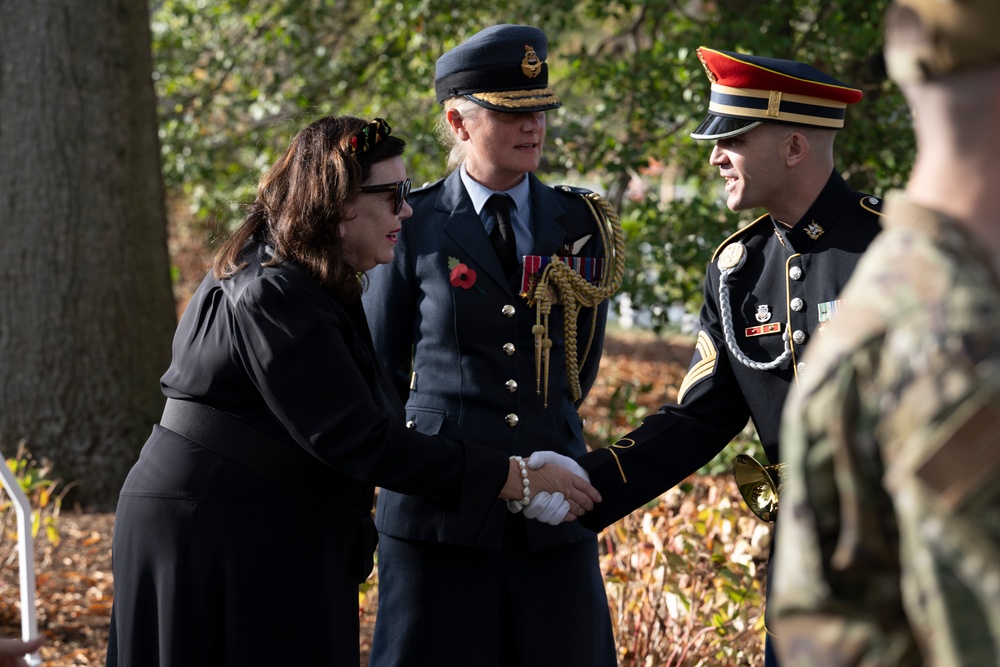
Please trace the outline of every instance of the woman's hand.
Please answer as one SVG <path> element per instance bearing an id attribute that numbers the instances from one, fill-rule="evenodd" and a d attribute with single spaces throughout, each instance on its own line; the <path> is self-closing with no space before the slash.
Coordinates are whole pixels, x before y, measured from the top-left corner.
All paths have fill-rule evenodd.
<path id="1" fill-rule="evenodd" d="M 508 506 L 510 510 L 516 512 L 524 509 L 526 516 L 552 524 L 575 519 L 593 508 L 595 502 L 600 502 L 601 496 L 586 478 L 586 473 L 573 459 L 551 452 L 537 452 L 525 463 L 515 457 L 511 459 L 507 483 L 500 497 L 509 499 Z M 523 505 L 524 491 L 524 479 L 528 479 L 529 501 L 527 506 Z M 531 501 L 537 499 L 537 505 Z"/>
<path id="2" fill-rule="evenodd" d="M 28 663 L 23 656 L 36 652 L 44 641 L 44 637 L 40 636 L 26 642 L 16 639 L 6 639 L 0 638 L 0 667 L 27 667 Z"/>

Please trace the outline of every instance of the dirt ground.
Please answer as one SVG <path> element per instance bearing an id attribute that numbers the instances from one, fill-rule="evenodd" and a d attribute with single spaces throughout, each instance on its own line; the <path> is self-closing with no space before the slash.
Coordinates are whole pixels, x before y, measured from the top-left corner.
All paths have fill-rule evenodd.
<path id="1" fill-rule="evenodd" d="M 58 524 L 62 540 L 55 548 L 40 538 L 36 546 L 37 610 L 39 627 L 48 640 L 40 652 L 44 665 L 51 667 L 104 665 L 109 619 L 113 595 L 111 563 L 111 539 L 114 517 L 111 513 L 90 513 L 78 510 L 62 512 Z M 616 390 L 624 383 L 636 383 L 645 387 L 632 398 L 647 409 L 653 409 L 664 401 L 673 399 L 690 356 L 693 342 L 686 339 L 661 339 L 651 335 L 617 334 L 607 340 L 599 380 L 585 403 L 583 411 L 589 420 L 603 421 L 605 429 L 613 431 L 627 427 L 622 421 L 626 415 L 609 407 Z M 8 637 L 20 635 L 16 561 L 15 557 L 0 564 L 0 634 Z M 374 616 L 374 604 L 370 601 L 361 607 L 363 666 L 367 664 L 367 653 Z M 8 549 L 2 548 L 0 554 L 6 555 Z"/>
<path id="2" fill-rule="evenodd" d="M 103 665 L 104 661 L 112 599 L 111 541 L 114 515 L 109 513 L 64 512 L 57 520 L 62 542 L 54 548 L 41 538 L 36 541 L 36 612 L 40 632 L 48 638 L 39 654 L 44 665 L 54 667 Z M 19 589 L 17 583 L 18 569 L 15 555 L 13 561 L 5 560 L 0 571 L 0 634 L 6 637 L 20 636 Z"/>

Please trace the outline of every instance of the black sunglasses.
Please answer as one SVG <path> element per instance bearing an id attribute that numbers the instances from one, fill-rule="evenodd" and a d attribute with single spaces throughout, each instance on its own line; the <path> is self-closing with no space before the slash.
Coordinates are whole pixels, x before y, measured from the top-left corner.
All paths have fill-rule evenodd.
<path id="1" fill-rule="evenodd" d="M 394 183 L 360 186 L 360 193 L 371 193 L 394 192 L 395 196 L 393 213 L 397 215 L 399 214 L 411 188 L 411 178 Z"/>

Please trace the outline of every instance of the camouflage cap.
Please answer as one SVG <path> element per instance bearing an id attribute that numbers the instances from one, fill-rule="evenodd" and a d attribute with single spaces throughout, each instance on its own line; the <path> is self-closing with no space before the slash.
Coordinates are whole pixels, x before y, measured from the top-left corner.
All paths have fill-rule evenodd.
<path id="1" fill-rule="evenodd" d="M 888 72 L 896 82 L 905 83 L 931 79 L 955 72 L 1000 63 L 1000 0 L 894 0 L 886 15 L 885 22 L 886 45 L 885 56 Z"/>

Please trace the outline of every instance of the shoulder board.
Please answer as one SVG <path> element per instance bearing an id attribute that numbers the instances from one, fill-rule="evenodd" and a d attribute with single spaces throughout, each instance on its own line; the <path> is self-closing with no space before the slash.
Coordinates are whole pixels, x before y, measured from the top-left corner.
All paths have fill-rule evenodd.
<path id="1" fill-rule="evenodd" d="M 552 187 L 553 189 L 560 192 L 584 196 L 583 195 L 593 194 L 593 191 L 585 188 L 567 185 L 557 185 Z"/>
<path id="2" fill-rule="evenodd" d="M 711 264 L 715 262 L 720 252 L 731 243 L 744 234 L 763 220 L 769 219 L 769 214 L 764 214 L 731 235 L 721 243 L 713 254 L 711 261 Z"/>
<path id="3" fill-rule="evenodd" d="M 441 178 L 436 181 L 432 182 L 426 182 L 422 185 L 418 187 L 414 187 L 410 194 L 413 194 L 420 192 L 427 191 L 439 186 L 443 183 L 445 179 Z"/>
<path id="4" fill-rule="evenodd" d="M 884 200 L 871 195 L 866 195 L 860 199 L 859 203 L 862 208 L 870 212 L 879 216 L 883 215 L 882 210 L 883 202 Z"/>
<path id="5" fill-rule="evenodd" d="M 577 197 L 583 198 L 597 221 L 601 224 L 610 223 L 613 218 L 613 224 L 620 227 L 620 223 L 617 214 L 609 202 L 602 195 L 587 188 L 566 185 L 553 186 L 553 190 L 557 192 Z"/>

